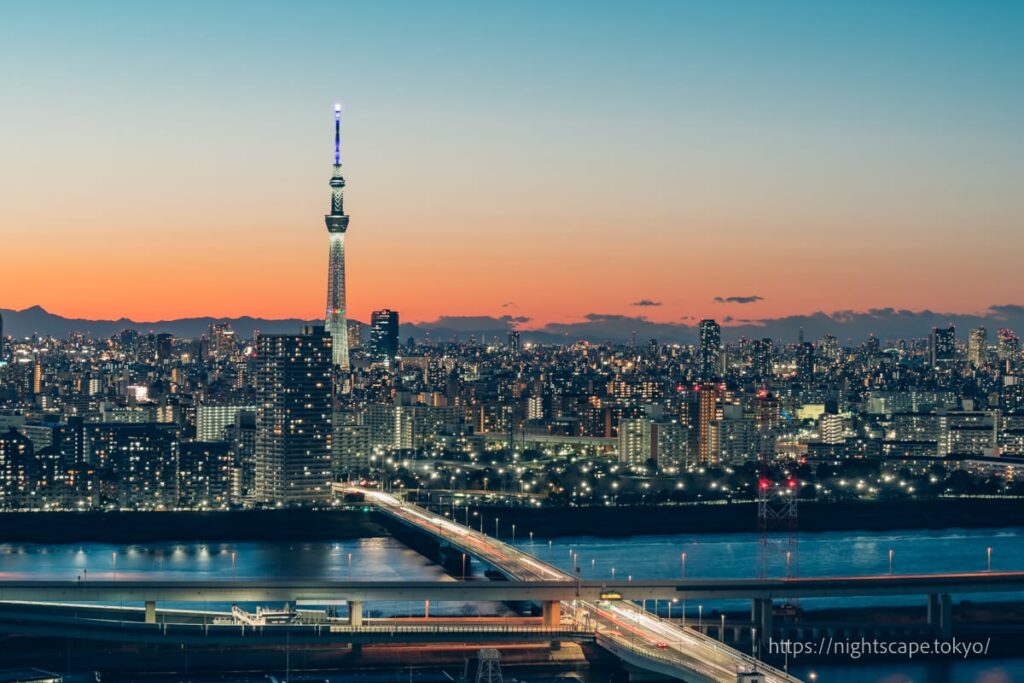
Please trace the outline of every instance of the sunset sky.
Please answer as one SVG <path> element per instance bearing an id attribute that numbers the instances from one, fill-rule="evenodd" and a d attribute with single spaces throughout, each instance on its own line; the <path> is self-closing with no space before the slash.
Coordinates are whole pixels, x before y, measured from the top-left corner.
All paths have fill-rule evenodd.
<path id="1" fill-rule="evenodd" d="M 408 322 L 453 315 L 524 316 L 533 324 L 576 320 L 594 311 L 678 322 L 688 316 L 771 317 L 816 311 L 883 307 L 973 312 L 995 304 L 1024 303 L 1024 2 L 333 2 L 30 2 L 5 4 L 0 22 L 0 188 L 0 308 L 42 307 L 65 316 L 149 320 L 205 315 L 317 318 L 324 311 L 333 105 L 343 103 L 349 316 L 365 320 L 373 308 L 395 308 Z M 715 298 L 748 297 L 751 303 L 716 303 Z"/>

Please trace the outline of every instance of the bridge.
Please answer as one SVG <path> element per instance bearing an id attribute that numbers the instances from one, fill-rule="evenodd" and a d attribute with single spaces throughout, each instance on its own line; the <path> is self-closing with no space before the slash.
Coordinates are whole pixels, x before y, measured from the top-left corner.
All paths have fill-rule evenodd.
<path id="1" fill-rule="evenodd" d="M 319 579 L 268 579 L 158 580 L 123 578 L 116 580 L 33 580 L 0 578 L 0 601 L 111 602 L 299 602 L 336 601 L 339 597 L 358 602 L 391 601 L 483 602 L 599 600 L 613 593 L 620 600 L 672 600 L 682 598 L 707 601 L 730 599 L 771 600 L 824 597 L 902 596 L 948 594 L 1024 593 L 1024 572 L 985 572 L 979 573 L 768 579 L 715 579 L 604 581 L 585 580 L 487 581 L 370 581 Z"/>
<path id="2" fill-rule="evenodd" d="M 361 494 L 383 514 L 433 537 L 441 544 L 451 546 L 488 564 L 507 578 L 509 583 L 517 583 L 526 588 L 534 584 L 556 583 L 575 592 L 572 600 L 557 599 L 543 600 L 543 624 L 550 629 L 561 623 L 563 604 L 571 621 L 595 632 L 599 644 L 635 667 L 681 680 L 696 683 L 734 683 L 745 678 L 773 683 L 800 683 L 797 679 L 700 632 L 671 623 L 647 612 L 635 603 L 619 599 L 608 601 L 584 599 L 578 567 L 574 576 L 511 546 L 383 492 L 353 488 L 349 492 Z M 615 592 L 606 585 L 605 596 Z"/>

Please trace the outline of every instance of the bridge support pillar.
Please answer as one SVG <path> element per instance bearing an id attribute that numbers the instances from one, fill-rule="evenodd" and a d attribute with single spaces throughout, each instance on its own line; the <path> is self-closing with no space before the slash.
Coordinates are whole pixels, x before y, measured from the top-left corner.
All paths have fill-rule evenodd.
<path id="1" fill-rule="evenodd" d="M 156 619 L 156 601 L 145 601 L 145 614 L 144 619 L 145 623 L 150 624 L 155 624 L 157 620 Z"/>
<path id="2" fill-rule="evenodd" d="M 357 627 L 363 625 L 363 606 L 361 601 L 350 600 L 348 601 L 349 621 L 350 626 Z"/>
<path id="3" fill-rule="evenodd" d="M 950 594 L 943 594 L 940 596 L 939 621 L 939 625 L 940 635 L 944 638 L 948 638 L 952 636 L 952 604 Z"/>
<path id="4" fill-rule="evenodd" d="M 927 608 L 926 612 L 927 616 L 927 625 L 934 630 L 938 630 L 940 618 L 939 611 L 939 594 L 929 594 L 927 597 Z"/>
<path id="5" fill-rule="evenodd" d="M 544 601 L 542 605 L 543 626 L 546 628 L 558 628 L 561 622 L 560 607 L 560 601 Z"/>
<path id="6" fill-rule="evenodd" d="M 762 643 L 767 643 L 773 632 L 773 624 L 772 599 L 756 598 L 752 600 L 751 620 L 752 624 L 757 630 Z"/>

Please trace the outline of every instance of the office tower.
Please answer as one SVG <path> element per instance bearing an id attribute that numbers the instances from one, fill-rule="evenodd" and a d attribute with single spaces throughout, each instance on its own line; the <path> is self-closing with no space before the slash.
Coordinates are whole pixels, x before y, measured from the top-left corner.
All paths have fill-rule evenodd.
<path id="1" fill-rule="evenodd" d="M 699 328 L 698 369 L 699 375 L 705 379 L 717 377 L 720 373 L 721 337 L 720 325 L 713 319 L 700 320 Z"/>
<path id="2" fill-rule="evenodd" d="M 343 369 L 349 369 L 349 359 L 348 330 L 346 308 L 344 240 L 350 218 L 344 213 L 343 196 L 345 181 L 342 175 L 340 153 L 340 105 L 335 105 L 335 143 L 333 173 L 330 182 L 332 193 L 331 211 L 325 218 L 330 243 L 328 274 L 328 288 L 325 327 L 332 340 L 333 346 L 333 364 Z"/>
<path id="3" fill-rule="evenodd" d="M 382 309 L 371 313 L 371 347 L 375 356 L 382 359 L 393 359 L 398 353 L 399 325 L 399 312 L 386 309 Z"/>
<path id="4" fill-rule="evenodd" d="M 332 337 L 321 327 L 306 327 L 299 335 L 260 335 L 257 339 L 257 393 L 259 408 L 257 423 L 256 464 L 256 499 L 266 504 L 301 504 L 326 500 L 329 496 L 331 468 L 332 366 Z"/>
<path id="5" fill-rule="evenodd" d="M 520 332 L 516 330 L 508 331 L 508 348 L 512 354 L 518 354 L 520 350 Z"/>
<path id="6" fill-rule="evenodd" d="M 988 342 L 987 331 L 985 327 L 981 326 L 970 331 L 968 341 L 968 361 L 972 367 L 979 367 L 987 364 L 988 348 Z"/>
<path id="7" fill-rule="evenodd" d="M 930 353 L 930 364 L 933 368 L 948 367 L 956 360 L 955 335 L 955 329 L 952 324 L 945 328 L 933 328 L 931 333 L 929 349 Z"/>

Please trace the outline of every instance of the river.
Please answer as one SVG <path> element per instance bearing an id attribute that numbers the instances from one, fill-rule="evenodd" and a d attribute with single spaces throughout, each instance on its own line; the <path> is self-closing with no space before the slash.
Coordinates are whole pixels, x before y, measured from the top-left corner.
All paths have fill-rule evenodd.
<path id="1" fill-rule="evenodd" d="M 434 580 L 446 578 L 440 568 L 392 539 L 379 537 L 335 542 L 156 543 L 132 545 L 94 544 L 0 544 L 0 577 L 50 579 L 164 578 L 173 580 L 220 578 L 340 578 L 390 580 Z M 790 568 L 804 577 L 888 573 L 891 552 L 893 573 L 976 571 L 991 570 L 1024 570 L 1024 528 L 927 531 L 873 532 L 833 532 L 802 535 Z M 754 577 L 757 570 L 757 537 L 752 534 L 637 536 L 626 538 L 567 537 L 549 540 L 529 537 L 529 531 L 517 530 L 516 545 L 570 571 L 574 553 L 583 578 L 620 578 L 638 577 L 655 578 L 700 577 Z M 812 668 L 820 681 L 839 683 L 996 683 L 1024 680 L 1024 659 L 927 662 L 876 665 L 848 662 L 792 668 L 796 674 L 808 676 Z M 420 603 L 381 603 L 366 606 L 368 614 L 422 614 L 426 606 Z M 432 604 L 430 613 L 501 612 L 502 605 Z M 804 608 L 841 604 L 897 604 L 892 598 L 871 601 L 803 600 Z M 703 610 L 744 608 L 743 602 L 703 605 Z M 784 554 L 778 553 L 772 575 L 784 574 Z M 692 618 L 701 607 L 690 604 L 687 609 Z M 910 598 L 901 604 L 919 604 L 921 599 Z M 223 608 L 227 606 L 210 604 L 206 608 Z"/>

